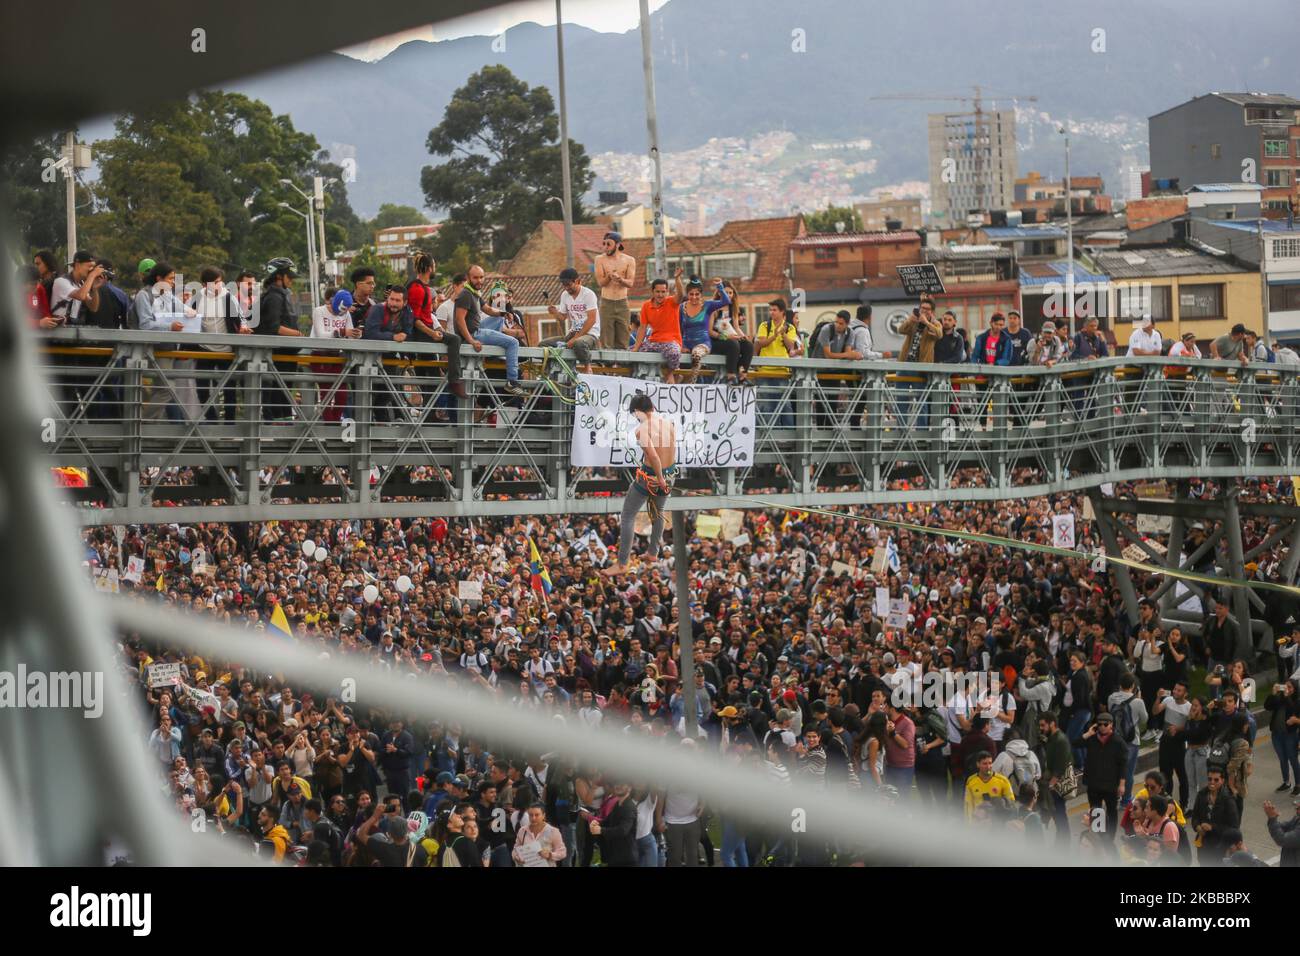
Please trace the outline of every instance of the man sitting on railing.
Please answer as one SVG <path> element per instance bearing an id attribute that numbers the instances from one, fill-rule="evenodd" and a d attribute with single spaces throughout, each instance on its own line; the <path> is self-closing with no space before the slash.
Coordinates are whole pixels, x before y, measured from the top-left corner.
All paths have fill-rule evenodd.
<path id="1" fill-rule="evenodd" d="M 405 342 L 410 335 L 413 324 L 413 316 L 406 302 L 406 290 L 400 286 L 391 285 L 387 287 L 384 302 L 372 307 L 366 318 L 363 336 L 365 340 L 386 341 L 398 344 Z M 377 384 L 373 399 L 375 421 L 400 421 L 399 415 L 394 411 L 392 396 L 389 390 Z"/>
<path id="2" fill-rule="evenodd" d="M 462 344 L 460 337 L 434 321 L 433 312 L 442 304 L 441 297 L 436 294 L 430 285 L 434 267 L 433 258 L 421 252 L 415 259 L 415 276 L 407 285 L 407 301 L 413 315 L 413 332 L 418 334 L 420 341 L 442 343 L 447 349 L 446 375 L 449 389 L 459 398 L 467 398 L 467 392 L 462 380 L 460 351 Z"/>
<path id="3" fill-rule="evenodd" d="M 667 280 L 660 278 L 653 280 L 651 287 L 651 299 L 641 307 L 638 335 L 633 347 L 633 351 L 653 351 L 662 355 L 664 366 L 664 383 L 674 383 L 680 363 L 682 347 L 679 313 L 679 305 L 684 294 L 682 278 L 683 271 L 680 265 L 674 273 L 675 295 L 669 296 Z"/>

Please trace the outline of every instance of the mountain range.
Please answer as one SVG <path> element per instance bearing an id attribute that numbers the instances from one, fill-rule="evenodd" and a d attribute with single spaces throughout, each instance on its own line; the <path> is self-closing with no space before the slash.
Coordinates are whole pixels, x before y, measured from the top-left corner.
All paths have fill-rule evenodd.
<path id="1" fill-rule="evenodd" d="M 1121 156 L 1128 149 L 1146 164 L 1146 117 L 1213 89 L 1300 93 L 1290 0 L 1254 0 L 1247 13 L 1207 0 L 1094 0 L 1086 5 L 1038 0 L 672 0 L 651 17 L 661 147 L 666 153 L 692 148 L 715 136 L 750 136 L 777 129 L 820 140 L 872 140 L 875 184 L 927 178 L 926 112 L 961 111 L 969 106 L 944 99 L 874 100 L 876 96 L 906 94 L 970 95 L 973 83 L 984 87 L 986 108 L 1017 105 L 1021 110 L 1019 170 L 1060 177 L 1064 154 L 1053 128 L 1067 119 L 1074 125 L 1072 168 L 1077 175 L 1101 173 L 1113 191 Z M 354 158 L 357 177 L 348 190 L 355 210 L 369 217 L 384 201 L 422 206 L 419 170 L 431 160 L 424 143 L 455 89 L 485 64 L 502 62 L 526 82 L 557 89 L 555 29 L 527 23 L 510 28 L 501 38 L 477 37 L 404 44 L 374 63 L 334 54 L 232 84 L 314 134 L 336 161 Z M 567 24 L 564 31 L 570 135 L 592 152 L 643 153 L 647 143 L 639 32 L 606 34 Z"/>

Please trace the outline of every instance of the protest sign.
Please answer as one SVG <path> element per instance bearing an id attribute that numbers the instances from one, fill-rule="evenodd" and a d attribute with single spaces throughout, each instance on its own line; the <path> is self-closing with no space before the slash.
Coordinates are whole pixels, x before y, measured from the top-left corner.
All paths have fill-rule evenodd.
<path id="1" fill-rule="evenodd" d="M 572 467 L 636 467 L 643 457 L 636 435 L 638 420 L 628 410 L 628 403 L 638 391 L 648 394 L 657 412 L 676 427 L 676 464 L 681 468 L 743 468 L 753 465 L 756 407 L 754 389 L 727 385 L 673 385 L 616 376 L 580 375 L 571 446 Z"/>
<path id="2" fill-rule="evenodd" d="M 173 663 L 153 664 L 148 666 L 148 687 L 153 688 L 164 686 L 179 686 L 181 682 L 181 666 L 179 662 Z"/>

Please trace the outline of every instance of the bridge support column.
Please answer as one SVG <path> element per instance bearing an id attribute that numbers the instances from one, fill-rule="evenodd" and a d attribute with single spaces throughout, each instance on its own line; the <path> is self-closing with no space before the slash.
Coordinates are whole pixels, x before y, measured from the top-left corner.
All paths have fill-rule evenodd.
<path id="1" fill-rule="evenodd" d="M 1224 527 L 1227 546 L 1228 571 L 1231 577 L 1241 579 L 1246 578 L 1244 552 L 1237 498 L 1239 489 L 1234 488 L 1229 490 L 1224 499 Z M 1232 605 L 1236 623 L 1236 655 L 1254 664 L 1254 642 L 1251 624 L 1249 592 L 1244 588 L 1233 588 Z"/>
<path id="2" fill-rule="evenodd" d="M 1122 551 L 1116 531 L 1116 520 L 1113 515 L 1107 508 L 1099 488 L 1091 488 L 1088 493 L 1093 505 L 1099 531 L 1108 554 L 1120 556 Z M 1139 600 L 1133 584 L 1129 568 L 1118 563 L 1114 565 L 1117 582 L 1130 622 L 1135 623 L 1139 620 L 1138 608 Z"/>
<path id="3" fill-rule="evenodd" d="M 690 610 L 691 598 L 690 593 L 686 511 L 674 509 L 671 513 L 672 519 L 673 547 L 678 609 L 678 636 L 680 652 L 680 674 L 684 705 L 685 737 L 693 741 L 698 737 L 697 704 L 694 678 L 693 637 Z"/>

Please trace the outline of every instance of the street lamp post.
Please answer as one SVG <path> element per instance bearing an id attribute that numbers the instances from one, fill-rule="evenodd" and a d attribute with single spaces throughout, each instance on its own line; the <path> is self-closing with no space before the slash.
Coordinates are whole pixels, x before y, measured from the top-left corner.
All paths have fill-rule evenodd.
<path id="1" fill-rule="evenodd" d="M 307 206 L 307 241 L 309 272 L 309 279 L 311 286 L 311 296 L 313 308 L 320 304 L 319 267 L 316 252 L 314 202 L 313 197 L 302 190 L 291 180 L 282 178 L 279 182 L 290 187 L 302 197 Z M 302 216 L 300 211 L 289 205 L 281 204 Z"/>
<path id="2" fill-rule="evenodd" d="M 316 176 L 313 181 L 313 201 L 315 205 L 318 238 L 316 250 L 317 272 L 317 282 L 322 288 L 325 284 L 326 267 L 328 256 L 326 249 L 325 222 L 325 209 L 324 188 L 339 181 L 334 177 L 327 178 Z"/>
<path id="3" fill-rule="evenodd" d="M 304 220 L 306 230 L 310 293 L 313 310 L 320 305 L 320 291 L 317 279 L 317 267 L 315 247 L 314 220 L 310 213 L 311 207 L 309 201 L 307 214 L 285 202 L 280 202 L 279 206 L 294 213 Z"/>
<path id="4" fill-rule="evenodd" d="M 556 0 L 556 30 L 558 71 L 559 79 L 558 84 L 563 196 L 564 231 L 566 254 L 566 267 L 574 268 L 573 224 L 569 143 L 567 125 L 567 111 L 561 0 Z"/>
<path id="5" fill-rule="evenodd" d="M 1070 173 L 1070 142 L 1068 130 L 1065 126 L 1060 126 L 1058 131 L 1064 135 L 1065 151 L 1065 175 L 1064 184 L 1067 219 L 1067 272 L 1066 281 L 1067 319 L 1070 334 L 1072 338 L 1075 331 L 1075 284 L 1073 246 L 1072 203 Z"/>
<path id="6" fill-rule="evenodd" d="M 659 146 L 651 37 L 651 29 L 648 0 L 640 0 L 639 10 L 648 137 L 653 179 L 651 202 L 652 210 L 654 260 L 654 278 L 667 278 L 666 244 L 663 217 L 661 160 Z M 693 695 L 693 685 L 687 685 L 688 696 Z"/>

